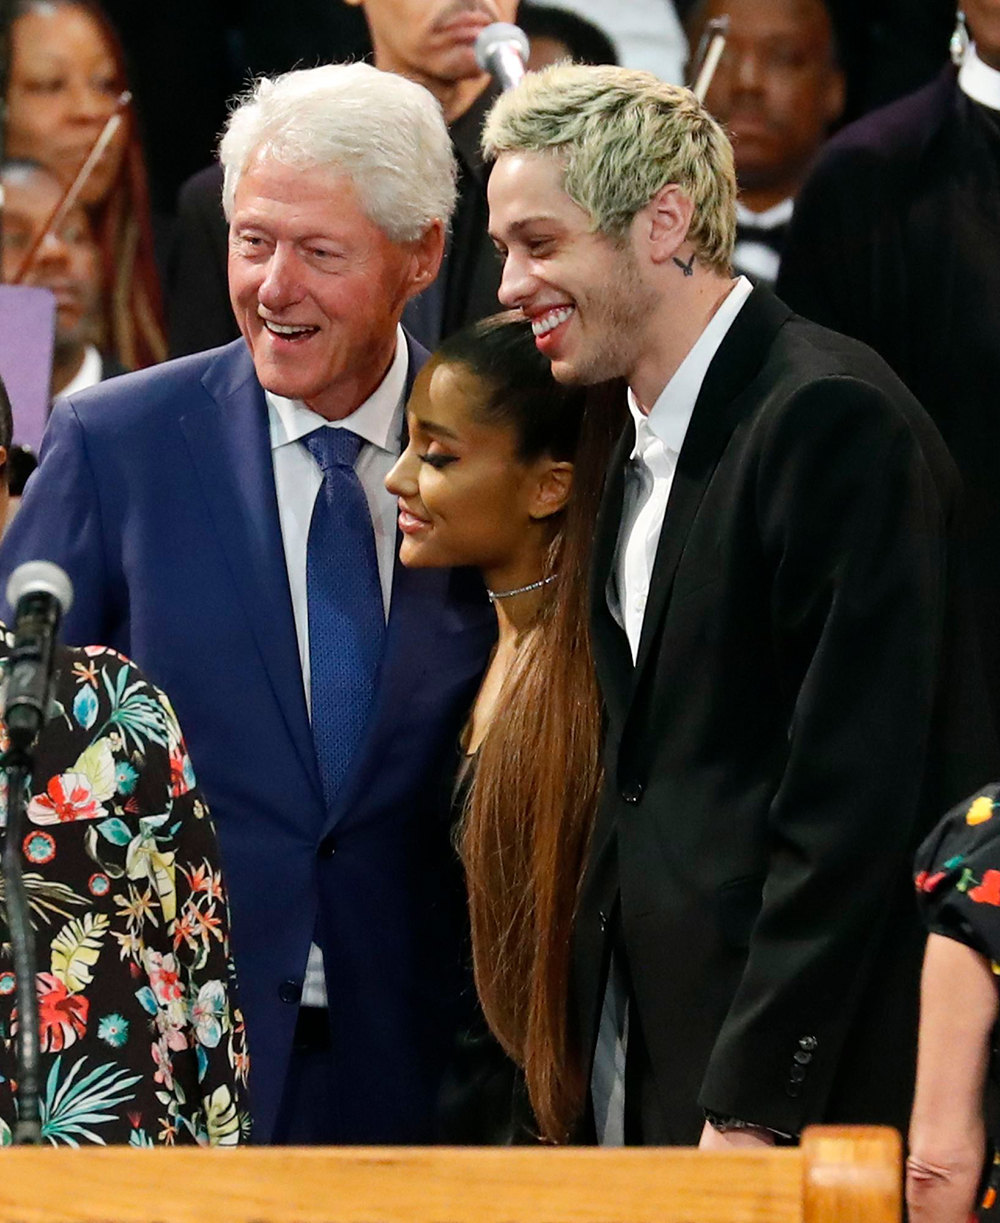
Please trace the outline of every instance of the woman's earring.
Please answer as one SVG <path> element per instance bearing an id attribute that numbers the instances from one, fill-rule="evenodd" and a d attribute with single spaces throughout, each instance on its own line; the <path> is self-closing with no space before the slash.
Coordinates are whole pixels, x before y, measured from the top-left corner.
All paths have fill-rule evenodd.
<path id="1" fill-rule="evenodd" d="M 956 15 L 956 24 L 950 40 L 949 46 L 952 63 L 956 66 L 961 66 L 966 56 L 970 42 L 968 29 L 964 12 L 959 8 Z"/>

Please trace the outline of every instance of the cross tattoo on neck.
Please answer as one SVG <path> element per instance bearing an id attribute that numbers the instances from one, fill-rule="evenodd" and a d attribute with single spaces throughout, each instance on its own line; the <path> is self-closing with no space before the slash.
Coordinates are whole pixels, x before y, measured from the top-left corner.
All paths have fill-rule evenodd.
<path id="1" fill-rule="evenodd" d="M 686 277 L 693 276 L 693 267 L 695 259 L 693 252 L 687 264 L 674 255 L 673 261 L 683 272 Z"/>

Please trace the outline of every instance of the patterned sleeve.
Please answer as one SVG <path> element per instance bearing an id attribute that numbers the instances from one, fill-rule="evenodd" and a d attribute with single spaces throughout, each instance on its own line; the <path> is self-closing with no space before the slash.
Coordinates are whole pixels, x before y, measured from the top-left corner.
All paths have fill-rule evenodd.
<path id="1" fill-rule="evenodd" d="M 127 1143 L 139 1147 L 191 1143 L 231 1146 L 246 1140 L 249 1130 L 245 1033 L 236 998 L 229 938 L 229 916 L 214 827 L 197 785 L 177 719 L 167 697 L 127 659 L 103 646 L 63 652 L 52 714 L 38 741 L 22 846 L 38 966 L 37 986 L 41 1028 L 43 1137 L 52 1144 Z M 0 1146 L 9 1140 L 14 1103 L 16 1013 L 13 967 L 4 929 L 0 941 Z"/>
<path id="2" fill-rule="evenodd" d="M 916 885 L 918 900 L 926 926 L 931 931 L 963 942 L 990 960 L 997 972 L 1000 956 L 1000 784 L 994 783 L 984 788 L 949 812 L 919 848 L 916 863 Z"/>
<path id="3" fill-rule="evenodd" d="M 159 1008 L 175 993 L 182 1001 L 177 1017 L 178 1033 L 162 1032 L 152 1057 L 163 1067 L 187 1059 L 186 1080 L 197 1087 L 178 1090 L 178 1075 L 174 1073 L 174 1089 L 162 1092 L 168 1112 L 176 1106 L 178 1119 L 190 1127 L 197 1142 L 231 1146 L 249 1137 L 249 1110 L 246 1098 L 248 1067 L 244 1023 L 238 1005 L 235 975 L 230 945 L 230 918 L 214 825 L 196 783 L 191 762 L 175 714 L 165 694 L 153 688 L 162 709 L 169 748 L 155 764 L 150 779 L 170 793 L 169 844 L 174 857 L 175 918 L 166 927 L 173 946 L 163 953 L 148 952 L 149 987 Z M 155 776 L 161 765 L 166 776 Z"/>

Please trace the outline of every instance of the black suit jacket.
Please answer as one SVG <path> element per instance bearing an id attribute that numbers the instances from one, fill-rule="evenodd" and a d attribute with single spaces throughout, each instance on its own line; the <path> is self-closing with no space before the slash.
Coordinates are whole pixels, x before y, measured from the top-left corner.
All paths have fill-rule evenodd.
<path id="1" fill-rule="evenodd" d="M 576 924 L 573 981 L 583 1048 L 592 1050 L 613 937 L 628 961 L 632 1002 L 626 1108 L 641 1121 L 644 1142 L 696 1143 L 705 1108 L 791 1134 L 816 1121 L 883 1121 L 905 1126 L 911 1088 L 921 936 L 911 895 L 910 864 L 920 838 L 946 807 L 996 772 L 997 758 L 974 654 L 969 653 L 961 553 L 955 545 L 957 477 L 946 447 L 916 401 L 870 349 L 798 318 L 764 288 L 754 290 L 710 366 L 682 449 L 660 537 L 636 667 L 604 593 L 619 530 L 629 435 L 617 450 L 597 528 L 592 608 L 594 652 L 608 717 L 606 779 Z"/>

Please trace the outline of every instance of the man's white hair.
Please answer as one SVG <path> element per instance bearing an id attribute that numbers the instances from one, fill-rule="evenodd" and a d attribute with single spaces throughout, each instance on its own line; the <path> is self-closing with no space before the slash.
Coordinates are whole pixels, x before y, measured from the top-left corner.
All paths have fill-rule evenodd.
<path id="1" fill-rule="evenodd" d="M 224 171 L 223 204 L 227 219 L 231 219 L 238 180 L 258 154 L 298 169 L 328 168 L 348 175 L 367 214 L 392 242 L 407 242 L 419 238 L 436 217 L 447 226 L 455 205 L 457 172 L 455 157 L 440 106 L 427 89 L 397 74 L 380 71 L 366 64 L 356 63 L 291 71 L 273 79 L 261 78 L 231 113 L 219 150 Z"/>

